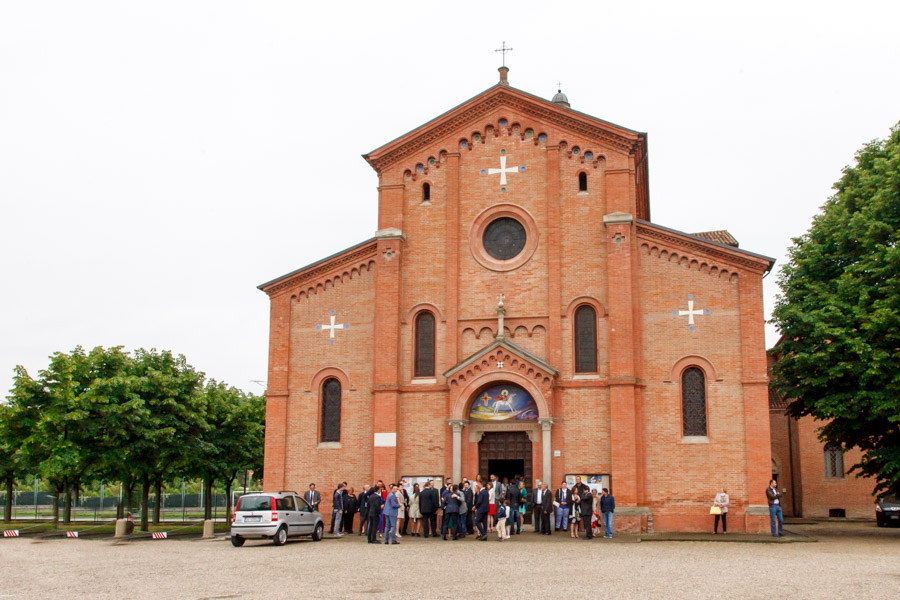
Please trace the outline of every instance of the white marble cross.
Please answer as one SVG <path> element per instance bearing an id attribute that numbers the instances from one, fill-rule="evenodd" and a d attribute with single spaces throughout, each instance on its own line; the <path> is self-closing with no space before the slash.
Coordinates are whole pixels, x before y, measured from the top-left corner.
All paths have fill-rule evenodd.
<path id="1" fill-rule="evenodd" d="M 694 329 L 694 315 L 700 316 L 698 315 L 711 314 L 709 309 L 702 310 L 700 309 L 694 309 L 694 305 L 693 294 L 688 294 L 688 310 L 683 310 L 673 311 L 673 315 L 682 316 L 688 316 L 688 322 L 689 328 L 692 332 Z"/>
<path id="2" fill-rule="evenodd" d="M 330 324 L 317 325 L 316 328 L 318 330 L 330 330 L 330 344 L 334 344 L 335 330 L 344 329 L 348 329 L 350 324 L 336 324 L 336 320 L 335 311 L 332 309 L 330 319 Z"/>
<path id="3" fill-rule="evenodd" d="M 519 167 L 506 167 L 506 156 L 500 156 L 500 169 L 489 168 L 487 172 L 489 174 L 501 174 L 500 183 L 501 185 L 505 185 L 507 181 L 506 177 L 507 173 L 515 173 L 519 171 Z"/>

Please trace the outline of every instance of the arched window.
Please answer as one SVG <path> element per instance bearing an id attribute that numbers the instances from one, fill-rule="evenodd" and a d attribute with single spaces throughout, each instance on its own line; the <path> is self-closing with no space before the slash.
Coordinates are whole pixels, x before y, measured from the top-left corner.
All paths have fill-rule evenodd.
<path id="1" fill-rule="evenodd" d="M 423 202 L 430 201 L 430 184 L 426 182 L 424 182 L 422 188 L 422 200 Z"/>
<path id="2" fill-rule="evenodd" d="M 579 190 L 581 192 L 586 192 L 588 189 L 587 180 L 587 176 L 586 172 L 582 172 L 578 174 Z"/>
<path id="3" fill-rule="evenodd" d="M 414 374 L 415 377 L 433 377 L 435 374 L 435 319 L 433 314 L 427 311 L 423 311 L 418 314 L 415 320 L 415 344 L 414 363 L 415 361 Z"/>
<path id="4" fill-rule="evenodd" d="M 682 373 L 682 402 L 683 436 L 707 436 L 706 400 L 706 389 L 704 372 L 699 368 L 691 366 Z"/>
<path id="5" fill-rule="evenodd" d="M 827 444 L 824 449 L 825 473 L 825 478 L 844 478 L 843 452 L 840 444 Z"/>
<path id="6" fill-rule="evenodd" d="M 587 304 L 576 309 L 574 316 L 575 365 L 575 373 L 592 373 L 597 372 L 597 319 L 595 309 Z"/>
<path id="7" fill-rule="evenodd" d="M 341 385 L 337 378 L 329 378 L 323 382 L 322 386 L 321 401 L 321 442 L 340 442 L 341 418 Z"/>

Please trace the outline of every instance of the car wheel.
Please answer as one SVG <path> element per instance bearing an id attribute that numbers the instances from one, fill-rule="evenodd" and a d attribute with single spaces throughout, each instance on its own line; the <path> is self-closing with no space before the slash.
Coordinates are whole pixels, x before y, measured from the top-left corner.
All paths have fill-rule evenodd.
<path id="1" fill-rule="evenodd" d="M 315 527 L 314 531 L 311 538 L 315 541 L 321 541 L 324 536 L 324 525 L 320 521 Z"/>
<path id="2" fill-rule="evenodd" d="M 880 520 L 876 520 L 877 522 L 877 526 L 880 527 L 884 527 L 886 523 Z"/>
<path id="3" fill-rule="evenodd" d="M 288 534 L 286 526 L 281 526 L 273 537 L 273 542 L 275 546 L 282 546 L 287 540 Z"/>
<path id="4" fill-rule="evenodd" d="M 245 539 L 242 537 L 238 535 L 232 535 L 231 537 L 231 541 L 232 545 L 236 547 L 240 547 L 244 545 Z"/>

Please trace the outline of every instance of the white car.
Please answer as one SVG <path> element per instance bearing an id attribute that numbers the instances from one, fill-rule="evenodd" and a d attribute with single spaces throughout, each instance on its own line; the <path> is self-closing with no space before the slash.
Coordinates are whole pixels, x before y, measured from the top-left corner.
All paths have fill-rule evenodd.
<path id="1" fill-rule="evenodd" d="M 308 505 L 304 499 L 293 491 L 281 491 L 276 493 L 259 493 L 247 494 L 240 497 L 232 518 L 231 531 L 231 541 L 234 546 L 241 547 L 247 538 L 271 538 L 276 546 L 283 545 L 289 537 L 311 536 L 314 541 L 321 541 L 324 533 L 324 520 L 321 514 Z"/>

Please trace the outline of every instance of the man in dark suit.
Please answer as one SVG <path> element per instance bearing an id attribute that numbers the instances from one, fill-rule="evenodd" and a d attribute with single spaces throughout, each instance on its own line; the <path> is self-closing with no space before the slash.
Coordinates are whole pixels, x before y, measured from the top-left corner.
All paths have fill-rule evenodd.
<path id="1" fill-rule="evenodd" d="M 358 509 L 360 516 L 360 525 L 358 533 L 359 537 L 366 531 L 367 523 L 367 513 L 370 485 L 364 485 L 363 490 L 359 497 L 359 502 Z"/>
<path id="2" fill-rule="evenodd" d="M 474 533 L 473 522 L 474 513 L 472 509 L 474 506 L 474 501 L 475 495 L 469 482 L 465 479 L 464 483 L 464 487 L 462 492 L 467 510 L 465 515 L 462 517 L 464 522 L 465 528 L 462 527 L 463 523 L 461 520 L 461 528 L 464 535 L 468 533 Z"/>
<path id="3" fill-rule="evenodd" d="M 542 483 L 541 510 L 541 533 L 547 535 L 551 535 L 551 521 L 554 508 L 553 501 L 553 496 L 546 483 Z"/>
<path id="4" fill-rule="evenodd" d="M 487 541 L 487 517 L 489 510 L 490 503 L 488 489 L 481 488 L 475 498 L 474 505 L 475 519 L 479 534 L 478 539 L 481 541 Z"/>
<path id="5" fill-rule="evenodd" d="M 423 527 L 423 538 L 437 537 L 436 520 L 436 513 L 439 502 L 438 501 L 437 492 L 434 488 L 433 481 L 429 480 L 426 484 L 425 489 L 420 492 L 420 512 L 422 513 Z"/>
<path id="6" fill-rule="evenodd" d="M 593 496 L 591 492 L 590 487 L 583 483 L 581 477 L 577 476 L 575 485 L 572 490 L 572 493 L 577 494 L 581 499 L 581 506 L 583 525 L 586 534 L 585 539 L 593 539 L 592 519 L 593 513 Z"/>
<path id="7" fill-rule="evenodd" d="M 321 501 L 321 495 L 316 489 L 315 483 L 309 483 L 309 490 L 304 494 L 304 498 L 309 506 L 315 511 L 319 511 L 319 505 Z"/>
<path id="8" fill-rule="evenodd" d="M 367 537 L 368 543 L 374 544 L 378 543 L 377 539 L 379 523 L 381 517 L 382 499 L 380 491 L 376 485 L 369 491 L 367 503 L 367 517 L 368 521 L 367 528 Z"/>
<path id="9" fill-rule="evenodd" d="M 533 516 L 534 533 L 541 533 L 542 529 L 541 528 L 542 512 L 541 508 L 542 500 L 542 484 L 540 480 L 536 480 L 536 484 L 532 494 Z"/>
<path id="10" fill-rule="evenodd" d="M 441 488 L 440 499 L 441 497 L 441 506 L 443 513 L 441 523 L 441 534 L 444 540 L 447 534 L 450 523 L 450 519 L 451 513 L 448 509 L 448 504 L 452 491 L 452 486 L 449 482 Z M 458 511 L 458 504 L 457 506 L 457 513 Z"/>
<path id="11" fill-rule="evenodd" d="M 521 501 L 521 497 L 518 478 L 510 486 L 510 492 L 508 493 L 509 507 L 509 513 L 508 522 L 510 535 L 517 534 L 521 532 L 521 515 L 519 511 L 519 505 Z"/>

